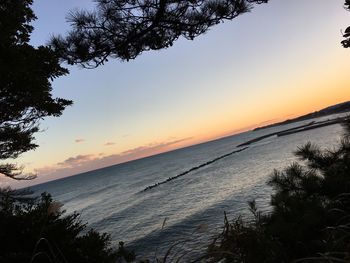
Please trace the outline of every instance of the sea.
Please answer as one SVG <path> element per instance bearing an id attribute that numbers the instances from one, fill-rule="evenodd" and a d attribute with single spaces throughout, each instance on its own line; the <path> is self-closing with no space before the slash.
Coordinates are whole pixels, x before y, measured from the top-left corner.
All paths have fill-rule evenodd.
<path id="1" fill-rule="evenodd" d="M 312 122 L 333 118 L 334 115 L 316 119 L 254 131 L 250 131 L 239 134 L 149 157 L 88 172 L 34 186 L 31 189 L 38 194 L 45 191 L 51 193 L 54 199 L 64 204 L 63 208 L 67 214 L 79 212 L 81 221 L 87 223 L 87 227 L 110 234 L 113 246 L 117 247 L 120 241 L 124 242 L 125 246 L 134 251 L 139 258 L 155 259 L 169 253 L 169 257 L 182 259 L 188 256 L 197 256 L 204 252 L 207 247 L 222 230 L 224 223 L 224 212 L 229 220 L 233 220 L 239 217 L 250 217 L 248 201 L 255 200 L 259 210 L 267 213 L 270 209 L 270 198 L 273 191 L 266 183 L 275 169 L 280 170 L 299 160 L 293 154 L 297 148 L 308 142 L 312 142 L 323 148 L 334 148 L 340 140 L 343 133 L 341 125 L 337 124 L 280 137 L 273 136 L 251 144 L 246 147 L 236 147 L 244 142 L 263 135 Z"/>

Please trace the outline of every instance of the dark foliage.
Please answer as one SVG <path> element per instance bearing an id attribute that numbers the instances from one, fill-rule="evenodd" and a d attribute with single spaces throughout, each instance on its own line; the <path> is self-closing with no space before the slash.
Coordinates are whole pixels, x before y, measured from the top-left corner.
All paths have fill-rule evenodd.
<path id="1" fill-rule="evenodd" d="M 253 4 L 267 3 L 268 0 L 198 0 L 191 1 L 171 0 L 96 0 L 97 6 L 94 12 L 84 11 L 72 12 L 68 17 L 73 29 L 64 37 L 60 36 L 54 37 L 51 41 L 51 46 L 60 53 L 61 58 L 70 64 L 78 64 L 84 67 L 91 68 L 97 67 L 105 62 L 110 58 L 118 58 L 122 60 L 134 59 L 144 51 L 161 49 L 170 47 L 180 37 L 192 40 L 196 37 L 206 32 L 213 26 L 225 20 L 231 20 L 239 15 L 249 11 Z M 350 47 L 350 27 L 348 27 L 343 35 L 346 39 L 341 42 L 344 47 Z M 345 8 L 350 11 L 350 0 L 345 0 Z"/>
<path id="2" fill-rule="evenodd" d="M 258 213 L 254 202 L 249 205 L 254 216 L 253 221 L 245 221 L 240 218 L 231 223 L 225 220 L 225 227 L 223 232 L 213 243 L 209 248 L 208 255 L 213 261 L 224 259 L 228 262 L 320 262 L 349 262 L 350 258 L 350 129 L 350 120 L 349 117 L 344 126 L 346 132 L 339 146 L 333 150 L 325 150 L 309 143 L 299 149 L 295 154 L 304 162 L 301 164 L 295 163 L 283 171 L 275 171 L 268 183 L 276 190 L 271 199 L 272 212 L 266 214 Z"/>
<path id="3" fill-rule="evenodd" d="M 204 33 L 211 27 L 225 20 L 231 20 L 241 14 L 250 10 L 252 3 L 265 3 L 269 0 L 196 0 L 192 1 L 172 0 L 142 0 L 138 1 L 132 0 L 97 0 L 96 10 L 92 12 L 84 11 L 71 13 L 69 20 L 73 28 L 67 37 L 56 37 L 52 39 L 51 44 L 60 54 L 64 60 L 71 64 L 79 64 L 85 67 L 96 67 L 105 62 L 110 57 L 124 60 L 135 59 L 142 51 L 163 49 L 171 46 L 181 36 L 191 40 Z"/>
<path id="4" fill-rule="evenodd" d="M 42 194 L 41 199 L 36 199 L 24 196 L 25 192 L 20 193 L 10 190 L 2 190 L 0 197 L 0 262 L 4 263 L 29 262 L 39 263 L 40 262 L 52 262 L 56 263 L 67 262 L 81 263 L 96 262 L 104 262 L 102 263 L 114 262 L 117 258 L 125 255 L 126 253 L 119 255 L 109 247 L 110 241 L 108 234 L 100 234 L 92 230 L 84 231 L 86 226 L 80 222 L 78 214 L 66 215 L 60 209 L 61 205 L 57 202 L 54 202 L 48 194 Z"/>
<path id="5" fill-rule="evenodd" d="M 345 38 L 342 42 L 343 47 L 345 48 L 349 48 L 350 46 L 350 27 L 348 27 L 343 34 L 344 39 Z M 350 11 L 350 0 L 345 0 L 344 8 L 349 11 Z"/>
<path id="6" fill-rule="evenodd" d="M 65 75 L 69 72 L 60 66 L 58 58 L 55 52 L 47 46 L 34 47 L 28 44 L 33 27 L 29 23 L 36 18 L 30 7 L 32 0 L 2 0 L 0 3 L 0 45 L 0 160 L 13 159 L 18 157 L 22 153 L 36 148 L 38 146 L 34 142 L 34 135 L 38 130 L 39 120 L 47 116 L 60 116 L 65 107 L 73 102 L 60 98 L 52 98 L 51 90 L 52 92 L 51 81 L 55 78 Z M 21 168 L 11 164 L 0 164 L 0 173 L 7 176 L 17 179 L 30 179 L 32 176 L 27 177 L 22 175 Z"/>

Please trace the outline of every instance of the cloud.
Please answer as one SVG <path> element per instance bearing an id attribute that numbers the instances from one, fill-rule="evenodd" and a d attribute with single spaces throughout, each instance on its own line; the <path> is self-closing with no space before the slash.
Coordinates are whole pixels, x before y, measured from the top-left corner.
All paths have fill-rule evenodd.
<path id="1" fill-rule="evenodd" d="M 90 155 L 92 154 L 88 155 L 78 155 L 74 157 L 71 157 L 67 159 L 62 162 L 57 163 L 58 166 L 65 167 L 71 167 L 80 166 L 84 163 L 86 162 L 94 159 L 94 155 Z"/>
<path id="2" fill-rule="evenodd" d="M 103 145 L 107 146 L 111 146 L 116 144 L 113 142 L 108 142 Z"/>
<path id="3" fill-rule="evenodd" d="M 75 139 L 76 144 L 77 143 L 80 143 L 85 141 L 85 139 L 79 138 L 77 139 Z"/>
<path id="4" fill-rule="evenodd" d="M 192 137 L 188 137 L 190 138 L 187 138 L 176 140 L 160 143 L 152 143 L 142 146 L 135 148 L 122 152 L 122 155 L 129 155 L 138 154 L 142 152 L 148 151 L 152 151 L 167 147 L 184 141 L 192 139 Z"/>
<path id="5" fill-rule="evenodd" d="M 0 177 L 0 188 L 8 188 L 10 185 L 10 181 L 11 179 L 6 177 L 2 175 Z"/>
<path id="6" fill-rule="evenodd" d="M 54 166 L 43 166 L 45 167 L 41 167 L 34 170 L 36 174 L 39 174 L 43 175 L 51 173 L 55 171 L 56 169 L 55 170 Z"/>
<path id="7" fill-rule="evenodd" d="M 100 153 L 96 154 L 77 155 L 68 158 L 63 161 L 56 163 L 55 165 L 42 167 L 35 170 L 41 182 L 60 178 L 101 168 L 125 162 L 149 156 L 175 149 L 177 144 L 192 139 L 192 137 L 182 139 L 167 141 L 159 143 L 151 143 L 138 147 L 130 149 L 119 154 L 104 155 Z"/>

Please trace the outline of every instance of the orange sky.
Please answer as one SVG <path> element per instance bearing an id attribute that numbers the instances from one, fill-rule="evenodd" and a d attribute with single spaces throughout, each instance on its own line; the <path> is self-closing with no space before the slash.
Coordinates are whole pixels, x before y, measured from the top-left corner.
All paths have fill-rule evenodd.
<path id="1" fill-rule="evenodd" d="M 341 37 L 340 30 L 347 27 L 350 14 L 342 8 L 343 0 L 301 0 L 285 1 L 271 0 L 269 4 L 260 5 L 251 12 L 232 21 L 217 26 L 208 33 L 192 41 L 180 40 L 171 48 L 157 52 L 146 52 L 135 60 L 127 63 L 113 61 L 95 70 L 85 70 L 74 67 L 70 68 L 70 76 L 56 80 L 53 84 L 55 96 L 72 99 L 75 104 L 65 111 L 62 117 L 45 119 L 41 125 L 42 132 L 35 136 L 40 147 L 36 150 L 24 154 L 15 161 L 26 166 L 27 171 L 38 171 L 38 178 L 28 184 L 36 183 L 154 154 L 251 129 L 257 126 L 287 119 L 318 110 L 334 104 L 350 100 L 350 83 L 347 72 L 350 67 L 349 51 L 340 46 Z M 32 40 L 34 45 L 45 43 L 51 33 L 65 32 L 68 26 L 64 20 L 69 9 L 91 4 L 87 1 L 76 0 L 64 4 L 57 0 L 36 0 L 33 8 L 38 18 Z M 20 185 L 5 178 L 0 178 L 0 185 Z"/>

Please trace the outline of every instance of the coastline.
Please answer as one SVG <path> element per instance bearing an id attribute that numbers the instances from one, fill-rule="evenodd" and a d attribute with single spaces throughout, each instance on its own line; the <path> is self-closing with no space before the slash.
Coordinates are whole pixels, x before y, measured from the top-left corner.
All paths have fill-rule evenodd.
<path id="1" fill-rule="evenodd" d="M 279 136 L 277 137 L 285 136 L 305 131 L 319 128 L 332 125 L 341 123 L 342 121 L 343 123 L 346 118 L 347 117 L 337 117 L 339 118 L 323 121 L 321 121 L 317 122 L 313 121 L 307 124 L 301 125 L 293 128 L 287 129 L 280 131 L 271 133 L 261 136 L 255 138 L 238 145 L 237 147 L 239 147 L 246 146 L 264 139 L 267 138 L 274 136 Z"/>

